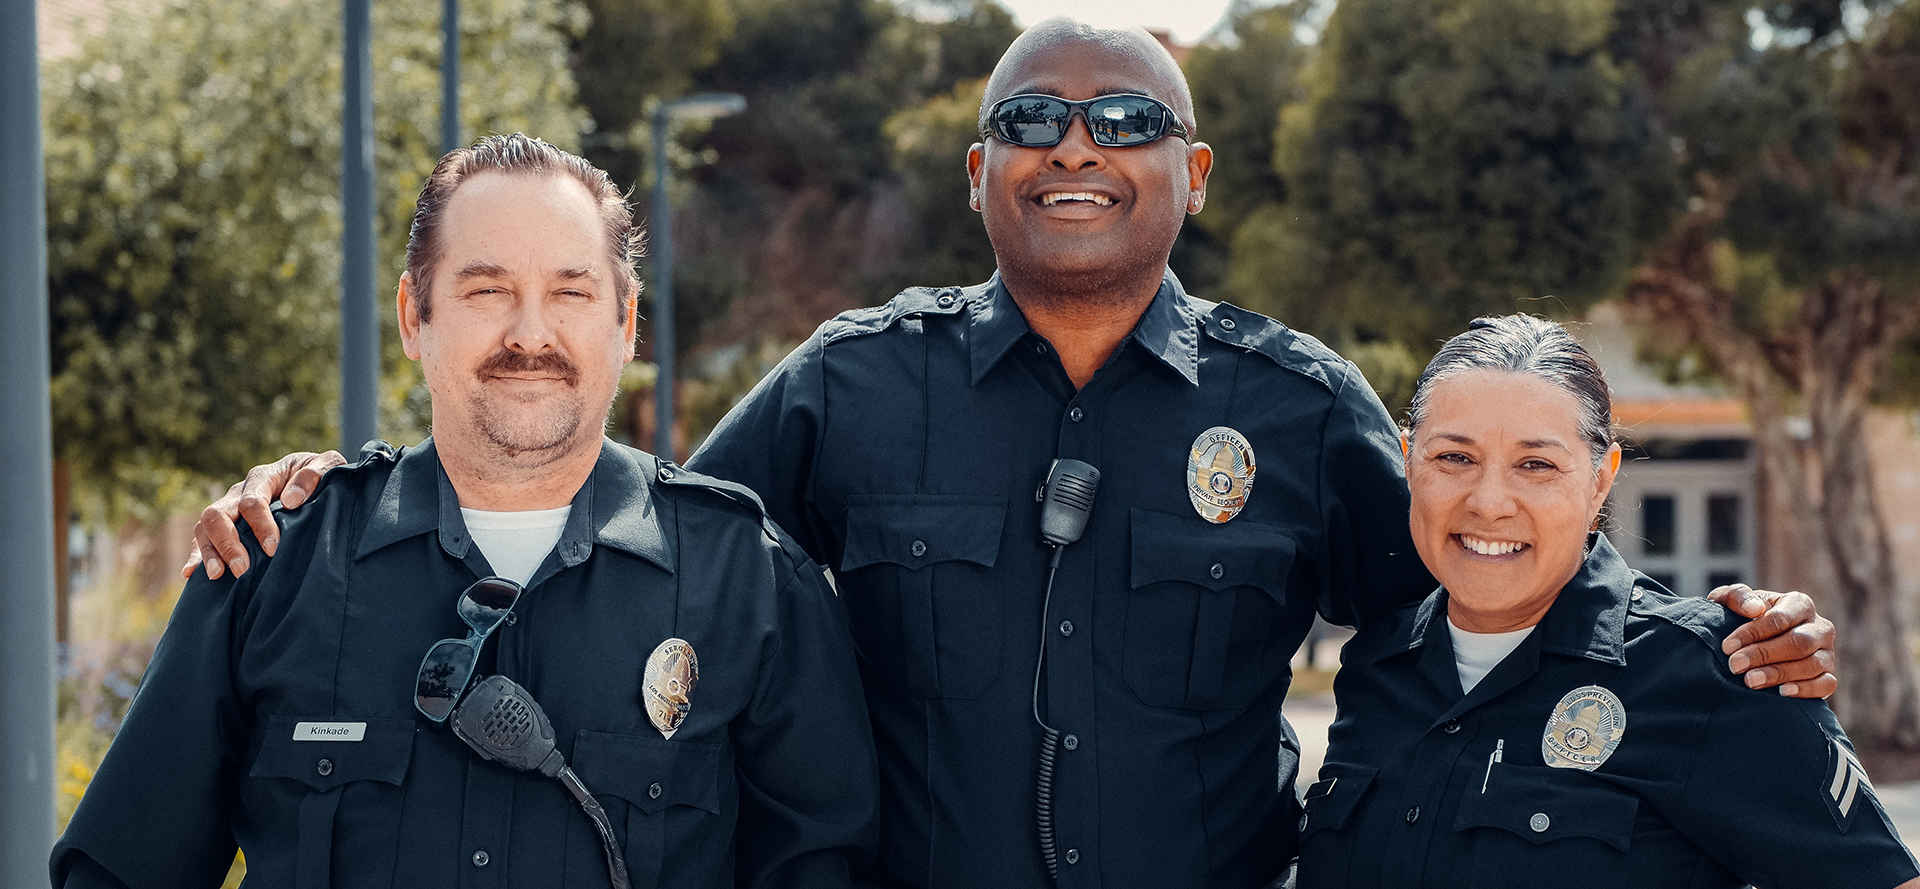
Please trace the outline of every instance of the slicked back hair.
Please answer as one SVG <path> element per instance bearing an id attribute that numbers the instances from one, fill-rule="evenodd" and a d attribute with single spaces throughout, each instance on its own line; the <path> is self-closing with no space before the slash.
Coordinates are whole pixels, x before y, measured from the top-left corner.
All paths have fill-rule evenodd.
<path id="1" fill-rule="evenodd" d="M 565 175 L 582 184 L 596 204 L 615 264 L 614 273 L 619 323 L 623 323 L 631 300 L 635 299 L 641 287 L 635 265 L 644 252 L 644 230 L 637 226 L 626 198 L 605 173 L 584 159 L 536 138 L 516 133 L 484 136 L 469 147 L 450 151 L 440 159 L 419 195 L 406 253 L 406 269 L 411 278 L 416 308 L 422 321 L 430 320 L 431 304 L 428 284 L 433 269 L 444 253 L 439 238 L 443 212 L 458 187 L 471 177 L 490 172 L 538 176 Z"/>
<path id="2" fill-rule="evenodd" d="M 1475 318 L 1468 330 L 1445 343 L 1420 376 L 1408 409 L 1407 432 L 1411 441 L 1426 418 L 1431 385 L 1463 372 L 1482 369 L 1498 370 L 1531 375 L 1547 381 L 1573 396 L 1580 409 L 1580 434 L 1589 447 L 1595 466 L 1605 457 L 1614 442 L 1610 394 L 1601 369 L 1584 347 L 1556 322 L 1524 314 Z"/>

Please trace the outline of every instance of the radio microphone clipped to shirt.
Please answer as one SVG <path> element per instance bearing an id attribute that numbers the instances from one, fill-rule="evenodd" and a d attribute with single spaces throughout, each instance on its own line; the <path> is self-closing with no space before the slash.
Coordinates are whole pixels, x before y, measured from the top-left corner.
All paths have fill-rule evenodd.
<path id="1" fill-rule="evenodd" d="M 1037 657 L 1033 690 L 1033 716 L 1042 731 L 1036 790 L 1036 824 L 1039 843 L 1049 875 L 1057 881 L 1058 865 L 1052 813 L 1052 783 L 1060 732 L 1042 719 L 1038 699 L 1048 639 L 1050 598 L 1054 579 L 1066 547 L 1080 539 L 1090 518 L 1098 485 L 1099 471 L 1090 464 L 1075 459 L 1055 459 L 1039 495 L 1042 505 L 1040 524 L 1042 539 L 1053 548 L 1042 609 L 1039 652 Z"/>

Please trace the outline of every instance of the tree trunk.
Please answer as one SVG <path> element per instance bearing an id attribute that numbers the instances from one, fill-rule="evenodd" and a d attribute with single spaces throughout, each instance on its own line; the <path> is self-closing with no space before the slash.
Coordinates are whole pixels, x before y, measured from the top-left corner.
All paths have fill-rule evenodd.
<path id="1" fill-rule="evenodd" d="M 1920 749 L 1920 677 L 1910 639 L 1911 613 L 1897 583 L 1889 536 L 1875 498 L 1870 456 L 1865 446 L 1865 423 L 1875 376 L 1893 348 L 1919 320 L 1912 306 L 1890 300 L 1879 286 L 1858 272 L 1843 273 L 1802 294 L 1797 328 L 1774 335 L 1750 330 L 1735 321 L 1734 296 L 1716 285 L 1707 227 L 1716 219 L 1714 208 L 1685 217 L 1665 245 L 1634 273 L 1625 301 L 1641 318 L 1704 348 L 1748 406 L 1755 433 L 1757 454 L 1771 482 L 1770 493 L 1800 544 L 1811 594 L 1838 629 L 1836 647 L 1840 685 L 1832 705 L 1861 748 Z M 1803 401 L 1812 431 L 1804 452 L 1789 427 L 1794 397 Z"/>

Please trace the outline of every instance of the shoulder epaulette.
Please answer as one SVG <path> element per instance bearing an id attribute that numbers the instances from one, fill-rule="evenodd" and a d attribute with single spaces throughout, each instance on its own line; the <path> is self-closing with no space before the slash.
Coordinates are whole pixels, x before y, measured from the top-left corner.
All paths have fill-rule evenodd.
<path id="1" fill-rule="evenodd" d="M 1629 611 L 1634 614 L 1657 618 L 1675 626 L 1689 631 L 1716 652 L 1727 634 L 1745 620 L 1723 606 L 1702 597 L 1674 595 L 1644 576 L 1638 576 L 1629 604 Z"/>
<path id="2" fill-rule="evenodd" d="M 1348 362 L 1312 336 L 1292 330 L 1280 322 L 1259 313 L 1222 302 L 1213 304 L 1204 317 L 1204 329 L 1211 339 L 1264 355 L 1282 367 L 1313 379 L 1336 391 Z"/>
<path id="3" fill-rule="evenodd" d="M 323 473 L 315 488 L 308 495 L 309 501 L 334 481 L 347 479 L 361 472 L 391 467 L 398 463 L 402 450 L 382 439 L 374 439 L 366 442 L 360 450 L 355 461 L 336 466 Z"/>
<path id="4" fill-rule="evenodd" d="M 844 312 L 822 325 L 823 345 L 840 340 L 882 332 L 904 318 L 926 315 L 954 315 L 963 310 L 970 300 L 984 293 L 986 284 L 972 287 L 912 287 L 902 291 L 883 305 Z"/>
<path id="5" fill-rule="evenodd" d="M 714 493 L 749 509 L 758 519 L 765 534 L 799 563 L 811 563 L 811 558 L 774 523 L 763 502 L 756 493 L 744 485 L 689 470 L 671 462 L 655 458 L 655 479 L 663 486 L 688 490 L 702 490 Z"/>

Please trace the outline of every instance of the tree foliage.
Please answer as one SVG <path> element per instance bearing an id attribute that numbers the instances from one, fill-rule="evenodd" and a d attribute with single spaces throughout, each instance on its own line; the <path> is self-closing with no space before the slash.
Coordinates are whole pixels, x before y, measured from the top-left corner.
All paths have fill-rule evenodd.
<path id="1" fill-rule="evenodd" d="M 337 412 L 341 24 L 339 4 L 304 0 L 247 4 L 186 0 L 113 10 L 113 26 L 84 39 L 76 56 L 47 60 L 43 72 L 47 169 L 54 428 L 57 457 L 75 466 L 77 487 L 97 503 L 154 505 L 192 478 L 226 478 L 283 451 L 331 440 Z M 474 132 L 528 130 L 565 144 L 580 130 L 562 35 L 585 24 L 579 9 L 553 0 L 467 0 L 463 5 L 463 114 Z M 373 49 L 379 257 L 383 289 L 395 285 L 415 193 L 438 155 L 439 29 L 437 8 L 416 4 L 375 4 Z M 415 379 L 391 335 L 384 426 L 397 431 L 417 424 Z"/>

